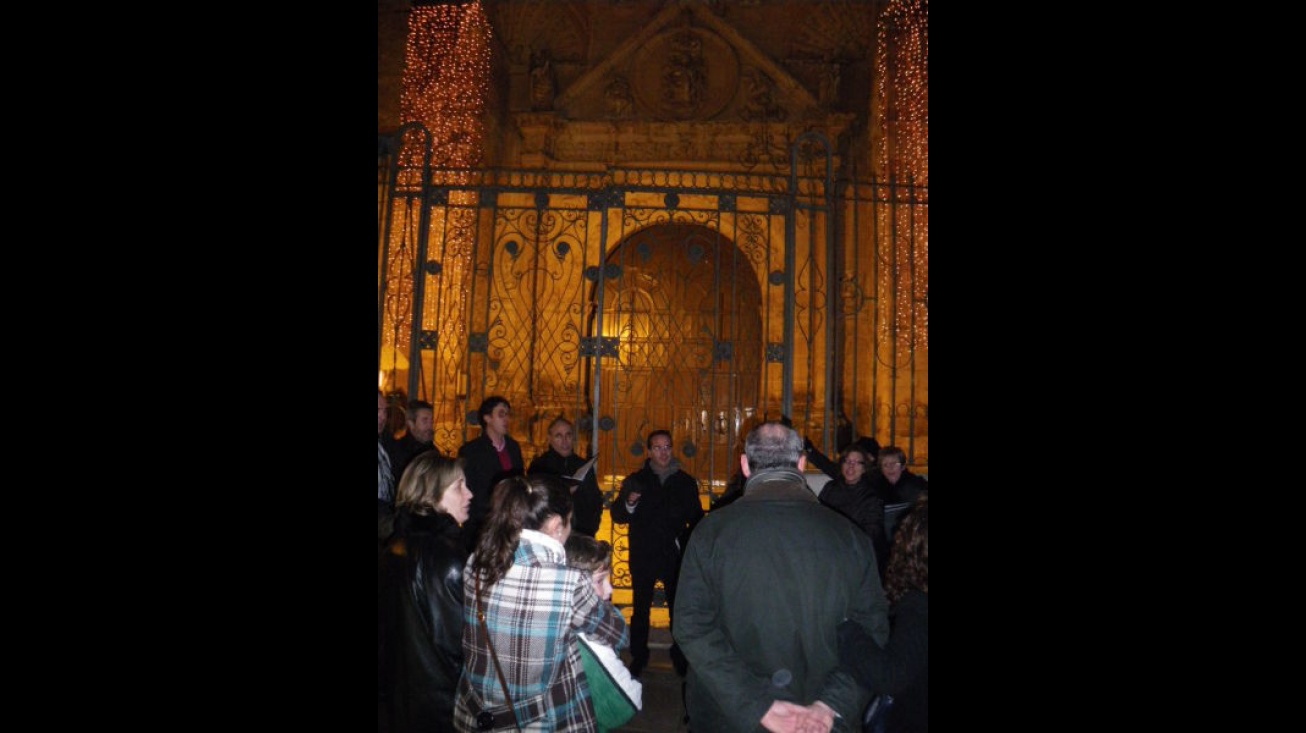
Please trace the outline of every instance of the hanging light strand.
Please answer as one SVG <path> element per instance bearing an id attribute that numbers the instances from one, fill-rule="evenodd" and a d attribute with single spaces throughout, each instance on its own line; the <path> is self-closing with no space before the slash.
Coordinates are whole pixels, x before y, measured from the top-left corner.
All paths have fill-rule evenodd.
<path id="1" fill-rule="evenodd" d="M 432 134 L 433 165 L 437 167 L 469 169 L 481 164 L 485 129 L 483 117 L 486 110 L 490 75 L 491 30 L 480 0 L 460 5 L 441 4 L 414 7 L 410 13 L 400 107 L 402 123 L 421 122 Z M 411 151 L 412 146 L 404 146 L 410 153 L 409 164 L 420 164 L 420 151 Z"/>
<path id="2" fill-rule="evenodd" d="M 883 269 L 878 289 L 893 303 L 892 316 L 881 321 L 881 339 L 896 338 L 901 349 L 928 347 L 928 311 L 925 304 L 928 282 L 928 114 L 928 0 L 889 0 L 877 21 L 875 108 L 882 139 L 874 161 L 881 177 L 910 188 L 897 189 L 893 198 L 881 210 L 880 230 L 884 248 L 892 259 L 891 266 Z"/>
<path id="3" fill-rule="evenodd" d="M 490 80 L 492 31 L 480 0 L 465 3 L 414 6 L 409 15 L 400 103 L 400 122 L 420 122 L 431 134 L 432 167 L 471 170 L 483 162 L 486 111 Z M 424 316 L 413 312 L 413 279 L 421 204 L 413 201 L 395 212 L 396 222 L 403 222 L 393 228 L 387 267 L 387 307 L 384 314 L 383 347 L 392 347 L 402 354 L 409 354 L 411 319 Z M 421 170 L 424 149 L 422 135 L 410 134 L 403 139 L 398 162 L 409 172 L 399 180 L 416 183 L 415 173 Z M 442 230 L 436 223 L 440 212 L 433 212 L 431 232 Z M 461 263 L 445 262 L 457 274 Z M 430 298 L 425 309 L 433 312 L 435 299 Z M 459 282 L 462 277 L 451 277 L 445 282 Z M 446 243 L 450 249 L 458 250 L 454 243 Z"/>

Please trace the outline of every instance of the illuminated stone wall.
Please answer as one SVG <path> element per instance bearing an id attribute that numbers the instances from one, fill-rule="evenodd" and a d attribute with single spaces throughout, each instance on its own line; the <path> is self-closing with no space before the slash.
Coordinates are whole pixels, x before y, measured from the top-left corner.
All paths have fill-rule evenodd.
<path id="1" fill-rule="evenodd" d="M 842 428 L 903 447 L 915 472 L 928 472 L 928 214 L 925 2 L 711 2 L 487 0 L 476 4 L 489 30 L 488 57 L 455 68 L 460 94 L 440 88 L 426 104 L 392 99 L 409 38 L 393 36 L 403 4 L 380 0 L 379 130 L 390 134 L 404 121 L 421 120 L 431 129 L 435 164 L 466 168 L 467 173 L 434 172 L 431 205 L 421 206 L 420 168 L 399 176 L 395 205 L 383 214 L 382 379 L 436 405 L 436 444 L 447 454 L 478 433 L 467 418 L 486 394 L 504 394 L 513 403 L 513 432 L 528 459 L 547 448 L 546 424 L 560 413 L 577 422 L 579 452 L 600 455 L 600 485 L 609 492 L 642 461 L 641 440 L 652 428 L 671 427 L 677 459 L 702 482 L 704 506 L 734 472 L 742 434 L 759 419 L 781 415 L 788 388 L 795 427 L 831 453 Z M 702 297 L 665 281 L 668 270 L 687 283 L 714 283 Z M 792 222 L 794 266 L 785 264 L 786 217 Z M 445 115 L 451 99 L 480 116 Z M 602 532 L 624 553 L 624 534 L 607 527 Z M 794 338 L 786 345 L 782 326 L 791 311 Z M 693 242 L 698 230 L 720 234 L 699 244 Z M 826 208 L 826 177 L 838 182 Z M 702 256 L 733 258 L 703 267 Z M 791 171 L 791 152 L 799 139 L 797 168 Z"/>
<path id="2" fill-rule="evenodd" d="M 897 188 L 874 194 L 902 202 L 902 209 L 876 209 L 866 201 L 844 204 L 843 233 L 833 272 L 827 272 L 824 251 L 805 256 L 810 240 L 823 249 L 823 220 L 797 231 L 798 263 L 811 262 L 810 269 L 796 273 L 800 298 L 793 370 L 795 416 L 818 443 L 833 441 L 839 419 L 851 420 L 856 433 L 873 431 L 882 443 L 902 443 L 918 470 L 928 462 L 927 338 L 925 300 L 928 258 L 927 199 L 923 189 L 901 187 L 905 177 L 924 182 L 923 74 L 891 55 L 889 39 L 913 38 L 912 20 L 927 11 L 925 3 L 689 3 L 683 7 L 655 2 L 547 3 L 524 1 L 481 3 L 492 27 L 498 87 L 488 93 L 493 140 L 483 145 L 486 165 L 591 171 L 642 166 L 783 175 L 788 167 L 788 143 L 805 131 L 815 130 L 836 144 L 834 165 L 840 176 L 858 179 L 860 197 L 871 197 L 870 176 L 883 186 L 893 172 Z M 834 289 L 839 389 L 837 415 L 825 414 L 827 334 L 824 302 Z M 665 77 L 649 69 L 700 71 L 702 83 L 680 98 Z M 779 406 L 780 375 L 769 373 L 759 407 Z M 895 54 L 920 61 L 928 50 L 896 39 Z M 400 353 L 407 353 L 408 338 L 401 327 L 394 334 Z M 466 281 L 457 263 L 447 262 L 452 280 Z M 547 93 L 533 91 L 533 80 L 548 78 Z M 769 300 L 768 321 L 784 303 Z M 381 63 L 382 87 L 389 67 Z"/>

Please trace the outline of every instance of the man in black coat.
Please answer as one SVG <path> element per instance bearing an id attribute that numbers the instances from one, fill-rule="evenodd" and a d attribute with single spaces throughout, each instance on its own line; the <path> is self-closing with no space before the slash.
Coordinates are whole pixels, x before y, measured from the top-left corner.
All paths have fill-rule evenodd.
<path id="1" fill-rule="evenodd" d="M 588 461 L 574 453 L 574 429 L 572 423 L 560 415 L 548 427 L 549 450 L 536 457 L 529 466 L 528 473 L 545 473 L 569 478 Z M 595 537 L 598 531 L 603 510 L 603 498 L 597 484 L 595 467 L 591 466 L 581 482 L 566 481 L 572 493 L 573 505 L 572 533 Z"/>
<path id="2" fill-rule="evenodd" d="M 649 456 L 640 470 L 626 477 L 610 510 L 613 524 L 629 524 L 629 561 L 633 595 L 631 625 L 631 675 L 638 677 L 647 663 L 650 613 L 656 582 L 660 579 L 664 584 L 669 612 L 674 629 L 674 606 L 681 554 L 693 528 L 704 515 L 696 479 L 680 469 L 671 452 L 672 438 L 667 430 L 656 430 L 649 434 L 647 441 Z M 670 652 L 678 674 L 685 675 L 685 662 L 678 647 L 673 644 Z"/>
<path id="3" fill-rule="evenodd" d="M 437 450 L 434 444 L 433 407 L 430 403 L 422 400 L 412 400 L 407 403 L 406 432 L 402 437 L 395 441 L 391 454 L 392 468 L 396 484 L 401 480 L 404 470 L 414 457 L 429 451 Z"/>
<path id="4" fill-rule="evenodd" d="M 519 444 L 507 435 L 512 407 L 504 397 L 495 395 L 485 398 L 478 409 L 478 419 L 483 431 L 481 436 L 468 441 L 458 450 L 458 456 L 463 458 L 467 486 L 473 493 L 470 517 L 461 530 L 469 548 L 474 548 L 480 528 L 489 509 L 491 492 L 495 484 L 504 478 L 523 474 L 524 462 Z"/>
<path id="5" fill-rule="evenodd" d="M 735 731 L 809 729 L 857 731 L 870 693 L 839 667 L 838 623 L 849 618 L 879 644 L 888 639 L 887 601 L 878 576 L 871 538 L 846 518 L 821 505 L 805 481 L 801 439 L 791 428 L 768 422 L 749 432 L 740 466 L 747 477 L 743 498 L 707 516 L 697 527 L 685 551 L 673 636 L 690 662 L 685 692 L 686 709 L 695 731 Z"/>

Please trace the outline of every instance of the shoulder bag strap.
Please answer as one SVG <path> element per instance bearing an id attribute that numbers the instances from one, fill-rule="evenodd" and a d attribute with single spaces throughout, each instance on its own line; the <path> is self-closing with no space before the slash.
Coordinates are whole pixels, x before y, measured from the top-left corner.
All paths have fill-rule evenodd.
<path id="1" fill-rule="evenodd" d="M 510 711 L 513 715 L 514 725 L 517 731 L 522 731 L 517 719 L 511 696 L 494 648 L 485 618 L 483 599 L 480 592 L 480 571 L 475 569 L 476 575 L 475 579 L 476 601 L 477 606 L 476 611 L 479 622 L 486 639 L 486 644 L 490 651 L 493 663 Z"/>

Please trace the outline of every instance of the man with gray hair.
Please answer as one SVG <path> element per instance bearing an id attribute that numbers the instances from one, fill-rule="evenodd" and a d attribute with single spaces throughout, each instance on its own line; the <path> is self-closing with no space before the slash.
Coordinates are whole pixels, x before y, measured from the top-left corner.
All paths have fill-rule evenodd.
<path id="1" fill-rule="evenodd" d="M 672 635 L 690 662 L 685 694 L 688 716 L 695 731 L 754 731 L 760 726 L 769 731 L 818 730 L 859 731 L 870 693 L 839 669 L 837 627 L 844 618 L 856 622 L 881 645 L 888 637 L 887 602 L 879 579 L 871 539 L 844 516 L 819 503 L 803 476 L 802 440 L 792 428 L 770 421 L 748 433 L 740 466 L 747 479 L 741 499 L 706 516 L 691 535 L 682 564 Z"/>

